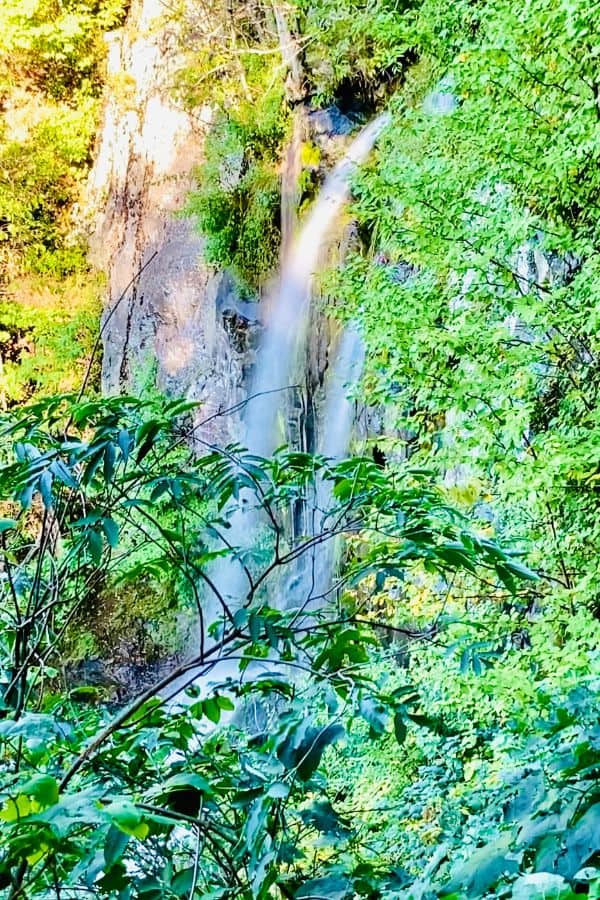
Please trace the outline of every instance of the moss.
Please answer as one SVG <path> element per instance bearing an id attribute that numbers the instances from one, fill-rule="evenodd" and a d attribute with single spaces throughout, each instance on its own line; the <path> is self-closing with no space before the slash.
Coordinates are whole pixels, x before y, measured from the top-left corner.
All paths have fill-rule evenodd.
<path id="1" fill-rule="evenodd" d="M 301 163 L 304 168 L 318 168 L 321 163 L 321 150 L 317 145 L 309 141 L 303 143 L 301 150 Z"/>
<path id="2" fill-rule="evenodd" d="M 420 107 L 427 94 L 442 76 L 444 71 L 439 62 L 424 54 L 412 65 L 405 70 L 404 81 L 394 101 L 396 103 L 400 103 L 406 107 L 416 109 Z"/>
<path id="3" fill-rule="evenodd" d="M 180 102 L 193 109 L 208 102 L 215 112 L 214 124 L 205 142 L 205 161 L 198 171 L 197 188 L 190 196 L 186 213 L 196 218 L 199 229 L 205 237 L 205 258 L 217 266 L 231 270 L 243 289 L 254 294 L 277 265 L 280 241 L 280 172 L 281 152 L 289 133 L 289 112 L 285 99 L 281 61 L 278 52 L 265 54 L 260 32 L 265 27 L 264 40 L 270 34 L 270 21 L 246 21 L 242 14 L 237 28 L 248 28 L 246 52 L 238 53 L 237 38 L 230 30 L 228 9 L 216 7 L 212 14 L 223 17 L 223 29 L 217 40 L 191 50 L 185 45 L 186 64 L 178 74 L 174 90 Z"/>
<path id="4" fill-rule="evenodd" d="M 280 241 L 280 201 L 279 150 L 287 130 L 281 107 L 277 116 L 270 101 L 251 127 L 243 119 L 245 110 L 236 118 L 224 115 L 219 118 L 207 140 L 205 162 L 198 174 L 198 189 L 190 196 L 186 212 L 197 219 L 199 229 L 206 237 L 205 258 L 219 267 L 231 269 L 241 283 L 252 291 L 256 290 L 277 265 Z"/>

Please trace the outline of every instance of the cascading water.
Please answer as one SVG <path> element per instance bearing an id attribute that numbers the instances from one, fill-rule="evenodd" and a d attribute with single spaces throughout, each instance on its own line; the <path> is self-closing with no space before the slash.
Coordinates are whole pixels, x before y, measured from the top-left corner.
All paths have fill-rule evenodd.
<path id="1" fill-rule="evenodd" d="M 357 326 L 351 322 L 345 329 L 340 339 L 333 370 L 326 386 L 326 402 L 324 410 L 323 426 L 320 431 L 318 450 L 323 456 L 336 460 L 341 459 L 347 451 L 351 435 L 355 412 L 352 392 L 361 377 L 364 359 L 364 347 L 361 335 Z"/>
<path id="2" fill-rule="evenodd" d="M 349 197 L 351 177 L 358 165 L 366 160 L 377 138 L 391 119 L 385 112 L 363 129 L 351 144 L 344 156 L 327 178 L 312 209 L 282 264 L 279 282 L 267 300 L 262 344 L 259 349 L 254 377 L 251 383 L 244 419 L 244 443 L 251 454 L 265 457 L 271 454 L 279 441 L 278 418 L 285 392 L 292 384 L 298 358 L 305 341 L 313 278 L 317 269 L 321 252 L 326 245 L 338 217 Z M 347 386 L 355 382 L 362 366 L 362 345 L 357 330 L 351 325 L 342 337 L 337 364 L 329 381 L 323 432 L 319 450 L 329 457 L 339 458 L 346 452 L 353 420 L 352 404 L 347 398 Z M 221 597 L 226 599 L 230 609 L 235 610 L 243 603 L 248 587 L 247 577 L 242 564 L 234 558 L 220 560 L 211 575 Z M 229 545 L 246 550 L 255 542 L 259 518 L 255 510 L 242 498 L 230 516 L 227 540 Z M 298 595 L 298 588 L 309 598 L 322 590 L 329 577 L 328 567 L 333 563 L 333 551 L 328 549 L 314 556 L 310 572 L 301 572 L 296 590 L 287 594 Z M 210 674 L 195 681 L 199 687 L 206 688 L 235 674 L 236 665 L 224 659 Z M 204 628 L 222 617 L 222 607 L 216 597 L 206 603 Z M 317 489 L 318 506 L 325 510 L 329 500 L 323 487 Z M 320 512 L 315 528 L 321 526 L 324 513 Z"/>
<path id="3" fill-rule="evenodd" d="M 277 444 L 277 418 L 281 405 L 281 395 L 277 393 L 289 387 L 292 381 L 298 353 L 304 339 L 313 278 L 318 266 L 320 254 L 343 207 L 349 198 L 351 177 L 357 166 L 366 160 L 377 138 L 390 120 L 389 113 L 384 113 L 362 130 L 352 143 L 344 156 L 327 178 L 309 215 L 302 225 L 300 233 L 287 258 L 283 263 L 278 286 L 267 301 L 264 337 L 258 356 L 255 375 L 251 384 L 250 397 L 245 418 L 245 444 L 252 453 L 267 457 Z"/>
<path id="4" fill-rule="evenodd" d="M 355 412 L 353 393 L 361 377 L 364 360 L 364 344 L 357 326 L 351 322 L 343 332 L 338 346 L 334 364 L 326 385 L 326 400 L 320 424 L 318 450 L 323 456 L 334 461 L 340 461 L 348 451 L 354 422 Z M 329 592 L 335 563 L 336 551 L 336 541 L 330 541 L 316 544 L 301 576 L 298 592 L 307 608 L 321 602 Z M 325 530 L 327 517 L 332 504 L 331 485 L 319 479 L 316 487 L 314 507 L 312 512 L 310 528 L 313 535 L 320 534 Z"/>

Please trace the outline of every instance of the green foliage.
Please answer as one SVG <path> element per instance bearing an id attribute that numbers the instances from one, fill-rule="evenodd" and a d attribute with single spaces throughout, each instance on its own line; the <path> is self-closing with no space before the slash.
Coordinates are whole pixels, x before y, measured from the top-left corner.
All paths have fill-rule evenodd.
<path id="1" fill-rule="evenodd" d="M 0 264 L 5 278 L 28 272 L 41 272 L 61 275 L 83 268 L 85 250 L 70 235 L 73 231 L 71 208 L 79 198 L 79 189 L 87 170 L 96 121 L 97 105 L 105 50 L 103 35 L 105 30 L 118 24 L 123 15 L 124 3 L 120 0 L 97 4 L 75 0 L 29 0 L 4 3 L 0 15 L 0 59 L 4 75 L 0 88 L 4 96 L 3 113 L 0 131 Z"/>
<path id="2" fill-rule="evenodd" d="M 73 226 L 70 217 L 71 205 L 77 197 L 81 181 L 85 174 L 95 122 L 93 100 L 82 101 L 77 111 L 66 108 L 49 108 L 21 141 L 11 140 L 8 133 L 0 147 L 0 251 L 3 270 L 14 276 L 26 271 L 60 276 L 84 268 L 85 250 L 80 241 L 69 236 Z"/>
<path id="3" fill-rule="evenodd" d="M 257 108 L 250 110 L 243 105 L 234 113 L 220 114 L 206 140 L 206 160 L 199 172 L 197 190 L 189 197 L 187 212 L 197 218 L 199 228 L 206 237 L 205 255 L 208 261 L 222 267 L 230 268 L 249 287 L 256 288 L 277 266 L 280 238 L 280 181 L 278 171 L 278 156 L 286 131 L 286 117 L 282 105 L 282 94 L 278 90 L 262 98 Z"/>
<path id="4" fill-rule="evenodd" d="M 536 539 L 540 561 L 568 588 L 585 590 L 595 571 L 597 442 L 596 390 L 598 263 L 593 210 L 597 204 L 597 112 L 591 85 L 595 63 L 586 27 L 574 9 L 539 1 L 522 14 L 509 6 L 455 6 L 447 19 L 433 3 L 421 7 L 414 41 L 429 53 L 439 53 L 431 72 L 448 67 L 441 90 L 451 94 L 450 115 L 435 114 L 430 101 L 407 105 L 399 96 L 395 121 L 383 143 L 380 164 L 357 181 L 358 212 L 371 239 L 372 258 L 356 258 L 343 275 L 338 289 L 345 301 L 344 314 L 362 319 L 369 348 L 368 388 L 371 397 L 392 405 L 414 451 L 449 479 L 480 481 L 480 499 L 497 500 L 498 525 L 510 520 L 512 530 Z"/>
<path id="5" fill-rule="evenodd" d="M 189 198 L 187 212 L 197 218 L 199 228 L 206 237 L 205 258 L 219 267 L 231 267 L 242 281 L 254 289 L 277 265 L 280 236 L 279 225 L 279 178 L 268 146 L 261 150 L 261 134 L 258 130 L 246 128 L 231 120 L 223 120 L 216 124 L 207 140 L 206 151 L 207 158 L 199 173 L 198 188 Z"/>
<path id="6" fill-rule="evenodd" d="M 75 389 L 97 326 L 98 280 L 88 273 L 85 239 L 75 218 L 91 159 L 106 48 L 103 33 L 121 22 L 126 4 L 121 0 L 97 3 L 80 0 L 7 0 L 0 9 L 0 93 L 3 102 L 0 120 L 0 281 L 3 296 L 0 312 L 0 401 L 3 407 L 37 394 Z"/>
<path id="7" fill-rule="evenodd" d="M 52 279 L 31 278 L 21 280 L 11 287 L 15 297 L 0 303 L 0 350 L 2 361 L 0 372 L 0 399 L 3 409 L 32 397 L 78 389 L 90 359 L 97 331 L 100 308 L 99 299 L 101 284 L 99 280 L 86 273 L 63 279 L 60 283 Z M 92 384 L 97 380 L 97 365 L 92 365 Z"/>
<path id="8" fill-rule="evenodd" d="M 364 396 L 385 406 L 391 434 L 376 441 L 390 459 L 404 456 L 439 473 L 450 497 L 475 514 L 490 532 L 513 535 L 547 576 L 520 606 L 507 607 L 501 593 L 459 584 L 443 600 L 430 582 L 374 585 L 370 616 L 384 609 L 383 626 L 393 623 L 405 640 L 398 655 L 409 669 L 398 680 L 420 685 L 420 717 L 437 723 L 437 732 L 405 729 L 406 756 L 387 744 L 376 764 L 369 749 L 343 758 L 343 774 L 332 764 L 333 788 L 343 795 L 340 816 L 367 809 L 361 826 L 368 851 L 348 844 L 352 865 L 374 867 L 369 852 L 398 869 L 396 886 L 381 896 L 414 898 L 543 897 L 598 896 L 599 884 L 597 833 L 598 523 L 597 465 L 598 453 L 598 154 L 597 29 L 589 24 L 587 6 L 542 0 L 517 9 L 509 4 L 426 2 L 411 15 L 409 44 L 420 58 L 393 102 L 394 121 L 380 142 L 379 159 L 355 178 L 356 214 L 368 249 L 330 279 L 338 315 L 361 322 L 367 346 Z M 427 609 L 416 622 L 393 618 L 399 590 L 407 601 L 425 592 Z M 430 635 L 431 622 L 444 627 L 431 650 L 420 649 L 416 641 Z M 464 596 L 470 596 L 468 627 L 464 620 Z M 380 669 L 391 680 L 389 662 Z"/>
<path id="9" fill-rule="evenodd" d="M 333 0 L 318 0 L 314 2 L 298 0 L 296 7 L 300 31 L 306 44 L 305 58 L 309 83 L 319 102 L 331 101 L 343 89 L 354 92 L 355 96 L 372 96 L 381 82 L 394 79 L 402 74 L 409 53 L 412 47 L 412 25 L 417 5 L 410 0 L 398 3 L 381 0 L 361 4 L 353 0 L 345 0 L 341 3 Z"/>
<path id="10" fill-rule="evenodd" d="M 597 800 L 596 760 L 598 723 L 596 704 L 598 682 L 597 625 L 589 614 L 547 616 L 529 624 L 524 644 L 522 621 L 516 612 L 492 619 L 489 609 L 471 612 L 471 621 L 450 623 L 440 642 L 429 648 L 412 645 L 410 669 L 391 674 L 387 663 L 379 669 L 391 683 L 420 684 L 420 713 L 400 749 L 388 741 L 376 761 L 359 740 L 339 763 L 331 767 L 331 789 L 341 794 L 340 816 L 360 807 L 365 850 L 353 849 L 354 865 L 369 861 L 369 852 L 377 855 L 382 865 L 397 865 L 403 897 L 455 896 L 463 898 L 524 896 L 525 884 L 551 884 L 557 873 L 566 897 L 588 879 L 597 880 L 595 843 L 587 828 Z M 465 650 L 484 646 L 495 648 L 495 656 L 475 672 L 462 666 Z"/>
<path id="11" fill-rule="evenodd" d="M 274 26 L 272 8 L 256 3 L 233 6 L 217 1 L 211 8 L 211 26 L 206 34 L 206 23 L 196 22 L 193 9 L 184 13 L 181 40 L 185 62 L 175 78 L 175 93 L 188 108 L 196 109 L 205 103 L 211 106 L 214 118 L 205 146 L 206 158 L 198 173 L 198 187 L 189 197 L 187 213 L 197 218 L 199 228 L 206 238 L 205 258 L 219 267 L 231 269 L 243 288 L 254 292 L 277 266 L 280 238 L 280 208 L 279 165 L 283 142 L 288 132 L 288 111 L 284 102 L 284 71 Z"/>
<path id="12" fill-rule="evenodd" d="M 194 4 L 184 4 L 172 10 L 178 15 L 179 41 L 184 63 L 175 75 L 174 90 L 185 105 L 191 108 L 197 108 L 205 104 L 227 111 L 245 110 L 247 119 L 260 119 L 281 88 L 280 52 L 271 5 L 259 2 L 229 4 L 222 0 L 212 0 L 209 6 L 199 10 Z"/>
<path id="13" fill-rule="evenodd" d="M 352 729 L 355 718 L 365 722 L 374 741 L 393 733 L 402 743 L 409 723 L 424 724 L 417 691 L 378 682 L 369 671 L 379 640 L 355 611 L 335 620 L 324 608 L 308 616 L 303 611 L 313 592 L 310 583 L 285 610 L 276 601 L 281 578 L 293 563 L 338 534 L 359 529 L 369 535 L 369 554 L 350 563 L 344 576 L 358 586 L 371 576 L 400 578 L 415 563 L 444 578 L 462 568 L 496 580 L 513 561 L 512 555 L 471 531 L 422 471 L 407 471 L 392 479 L 367 458 L 356 458 L 334 465 L 319 457 L 280 450 L 271 461 L 249 456 L 235 447 L 194 458 L 182 452 L 188 403 L 154 404 L 127 398 L 75 402 L 64 396 L 26 408 L 5 423 L 0 493 L 7 518 L 0 524 L 3 552 L 2 667 L 3 841 L 0 880 L 13 896 L 25 887 L 31 897 L 92 886 L 100 896 L 200 896 L 266 898 L 273 894 L 309 896 L 316 884 L 353 886 L 363 897 L 368 879 L 353 868 L 341 874 L 313 860 L 304 843 L 307 834 L 321 833 L 328 841 L 354 840 L 354 829 L 339 816 L 328 797 L 322 762 Z M 111 582 L 170 577 L 175 572 L 198 616 L 196 653 L 117 713 L 51 690 L 64 631 L 78 608 Z M 314 496 L 316 478 L 330 485 L 333 503 L 322 532 L 296 546 L 287 544 L 284 524 L 291 503 Z M 237 505 L 255 510 L 269 538 L 259 558 L 232 545 L 226 534 Z M 267 729 L 211 733 L 213 727 L 236 705 L 247 709 L 251 698 L 266 698 Z M 240 558 L 246 586 L 236 600 L 218 589 L 218 567 Z M 184 703 L 163 704 L 195 680 Z M 372 873 L 385 885 L 396 876 L 387 871 Z M 281 697 L 269 714 L 268 698 Z"/>
<path id="14" fill-rule="evenodd" d="M 55 99 L 70 101 L 77 92 L 97 94 L 101 86 L 101 64 L 104 58 L 103 33 L 119 25 L 127 5 L 124 0 L 34 0 L 5 0 L 0 11 L 0 57 L 4 63 L 0 90 L 5 91 L 24 83 L 34 86 Z"/>

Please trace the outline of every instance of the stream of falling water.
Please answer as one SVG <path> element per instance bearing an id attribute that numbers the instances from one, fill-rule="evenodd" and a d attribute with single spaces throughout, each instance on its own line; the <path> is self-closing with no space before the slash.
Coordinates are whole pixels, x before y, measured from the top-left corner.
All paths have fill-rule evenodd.
<path id="1" fill-rule="evenodd" d="M 325 181 L 317 199 L 282 264 L 279 282 L 266 301 L 267 314 L 243 423 L 243 442 L 251 454 L 268 457 L 281 441 L 280 412 L 285 402 L 285 392 L 292 384 L 300 352 L 305 344 L 312 285 L 322 252 L 350 195 L 350 181 L 356 167 L 366 160 L 377 138 L 390 120 L 389 113 L 383 113 L 361 131 Z M 337 361 L 328 380 L 324 419 L 319 444 L 319 451 L 333 459 L 342 457 L 347 450 L 353 419 L 352 403 L 347 399 L 348 389 L 359 377 L 362 364 L 362 344 L 357 330 L 351 325 L 342 337 Z M 220 594 L 234 611 L 243 601 L 249 587 L 243 567 L 236 559 L 222 559 L 215 566 L 212 578 Z M 288 597 L 303 592 L 304 600 L 324 594 L 334 557 L 332 547 L 314 552 L 311 563 L 301 575 L 293 591 L 285 591 Z M 242 503 L 230 515 L 227 539 L 230 544 L 245 550 L 252 549 L 260 519 L 249 503 Z M 203 689 L 237 673 L 237 664 L 223 660 L 210 675 L 197 679 L 196 684 Z M 320 528 L 329 500 L 324 485 L 319 485 L 316 494 L 318 511 L 313 527 Z M 204 627 L 223 616 L 220 605 L 216 598 L 206 603 Z"/>
<path id="2" fill-rule="evenodd" d="M 292 382 L 299 350 L 304 340 L 313 278 L 318 266 L 320 255 L 345 204 L 349 198 L 351 177 L 357 166 L 366 160 L 377 138 L 390 119 L 389 113 L 384 113 L 365 127 L 353 141 L 342 159 L 327 178 L 308 216 L 301 226 L 301 231 L 288 256 L 283 262 L 278 286 L 267 301 L 267 311 L 263 343 L 259 350 L 255 375 L 251 384 L 250 395 L 253 399 L 248 404 L 245 419 L 245 444 L 253 454 L 268 456 L 277 444 L 277 419 L 284 397 L 282 393 Z"/>
<path id="3" fill-rule="evenodd" d="M 318 451 L 326 458 L 335 461 L 341 460 L 347 454 L 352 434 L 355 412 L 354 393 L 361 377 L 364 360 L 364 344 L 357 326 L 352 322 L 345 329 L 336 349 L 335 361 L 326 384 L 326 400 L 320 421 Z M 336 562 L 337 540 L 317 544 L 300 578 L 299 594 L 302 602 L 307 604 L 307 608 L 315 604 L 322 604 L 330 589 Z M 332 489 L 329 483 L 319 479 L 316 487 L 311 529 L 312 535 L 322 533 L 326 528 L 328 512 L 332 504 Z"/>

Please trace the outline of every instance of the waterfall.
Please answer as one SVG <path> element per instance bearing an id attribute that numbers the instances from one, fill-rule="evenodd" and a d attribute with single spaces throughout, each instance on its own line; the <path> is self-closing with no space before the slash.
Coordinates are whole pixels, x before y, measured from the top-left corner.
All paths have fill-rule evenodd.
<path id="1" fill-rule="evenodd" d="M 280 258 L 282 266 L 288 257 L 298 225 L 298 210 L 300 198 L 300 186 L 299 181 L 302 169 L 302 146 L 305 139 L 307 129 L 305 108 L 301 106 L 295 110 L 293 121 L 291 138 L 284 159 L 281 187 L 281 237 Z"/>
<path id="2" fill-rule="evenodd" d="M 250 385 L 249 398 L 243 420 L 244 443 L 250 453 L 265 457 L 270 455 L 278 444 L 278 416 L 285 401 L 285 392 L 293 383 L 297 360 L 305 340 L 312 284 L 322 251 L 328 240 L 341 210 L 349 198 L 351 177 L 357 166 L 366 160 L 378 136 L 390 120 L 389 113 L 383 113 L 361 131 L 326 180 L 317 199 L 282 264 L 278 284 L 266 300 L 267 313 L 265 317 L 263 342 L 258 351 L 255 373 Z M 348 404 L 341 401 L 340 389 L 343 382 L 352 380 L 342 364 L 337 380 L 333 378 L 321 445 L 322 453 L 337 458 L 346 451 L 351 423 Z M 242 567 L 235 560 L 221 561 L 215 575 L 221 593 L 236 605 L 244 595 L 246 580 Z M 249 550 L 249 541 L 255 537 L 257 523 L 255 511 L 240 504 L 231 514 L 228 541 L 235 546 Z M 341 356 L 348 368 L 356 357 L 360 343 L 357 332 L 352 327 L 341 342 Z"/>
<path id="3" fill-rule="evenodd" d="M 354 417 L 354 404 L 351 396 L 352 390 L 357 384 L 362 372 L 364 357 L 364 347 L 361 335 L 356 325 L 350 323 L 343 333 L 337 349 L 335 363 L 326 387 L 326 402 L 324 412 L 324 419 L 319 437 L 319 452 L 325 456 L 334 460 L 341 459 L 347 451 L 351 435 Z"/>
<path id="4" fill-rule="evenodd" d="M 358 165 L 366 160 L 378 136 L 391 119 L 385 112 L 361 131 L 326 180 L 310 213 L 302 224 L 299 234 L 283 261 L 277 286 L 268 297 L 262 344 L 259 348 L 255 372 L 251 384 L 243 422 L 245 435 L 244 443 L 251 454 L 268 457 L 278 444 L 278 416 L 285 399 L 285 392 L 292 384 L 298 358 L 305 341 L 312 285 L 322 251 L 330 237 L 338 216 L 349 198 L 351 177 Z M 329 379 L 323 431 L 320 442 L 320 451 L 333 458 L 340 458 L 346 452 L 353 422 L 353 407 L 347 396 L 348 386 L 356 382 L 362 366 L 362 343 L 357 329 L 351 325 L 341 337 L 337 362 Z M 291 599 L 313 597 L 323 590 L 330 577 L 329 569 L 333 562 L 333 548 L 317 550 L 297 577 L 295 587 L 286 591 Z M 219 592 L 235 610 L 243 602 L 248 587 L 244 568 L 234 557 L 217 562 L 211 576 Z M 227 544 L 247 551 L 253 548 L 260 517 L 242 494 L 238 506 L 230 513 Z M 237 674 L 237 664 L 224 659 L 211 674 L 196 680 L 196 685 L 204 689 Z M 316 491 L 316 504 L 321 510 L 314 523 L 315 528 L 321 528 L 330 498 L 321 484 Z M 207 601 L 204 613 L 206 625 L 223 617 L 217 597 Z"/>

